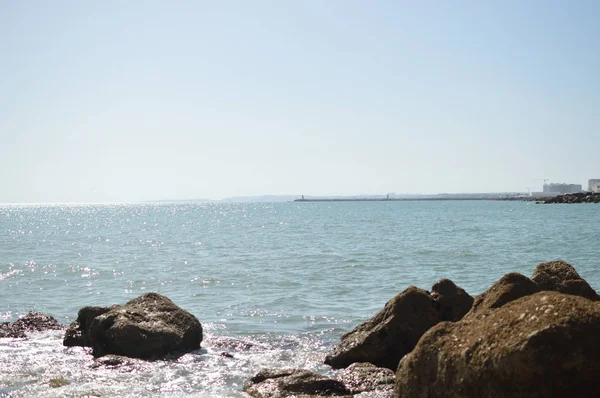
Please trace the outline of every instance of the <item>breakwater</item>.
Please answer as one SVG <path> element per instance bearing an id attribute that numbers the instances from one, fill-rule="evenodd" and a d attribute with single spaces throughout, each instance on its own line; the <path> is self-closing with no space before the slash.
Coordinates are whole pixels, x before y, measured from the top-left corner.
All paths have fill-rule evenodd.
<path id="1" fill-rule="evenodd" d="M 569 194 L 559 195 L 541 200 L 540 203 L 547 204 L 570 204 L 593 203 L 600 203 L 600 193 L 584 192 L 579 193 L 575 193 Z"/>

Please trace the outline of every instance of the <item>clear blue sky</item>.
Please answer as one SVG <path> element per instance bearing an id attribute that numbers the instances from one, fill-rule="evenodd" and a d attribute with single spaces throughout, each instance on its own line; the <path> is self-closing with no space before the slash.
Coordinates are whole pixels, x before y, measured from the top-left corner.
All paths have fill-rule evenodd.
<path id="1" fill-rule="evenodd" d="M 587 178 L 600 178 L 600 1 L 278 1 L 59 1 L 0 1 L 0 202 L 87 202 L 206 198 L 269 194 L 343 195 L 348 194 L 525 191 L 525 186 L 541 190 L 542 180 L 587 184 Z"/>

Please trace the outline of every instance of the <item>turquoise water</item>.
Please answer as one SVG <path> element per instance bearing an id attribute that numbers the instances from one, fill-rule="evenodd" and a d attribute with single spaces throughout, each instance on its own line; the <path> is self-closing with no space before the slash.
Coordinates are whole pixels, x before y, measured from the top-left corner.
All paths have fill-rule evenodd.
<path id="1" fill-rule="evenodd" d="M 515 271 L 530 276 L 537 263 L 558 259 L 569 261 L 596 290 L 600 290 L 600 247 L 599 243 L 600 207 L 596 205 L 540 205 L 524 202 L 482 201 L 410 201 L 388 202 L 213 204 L 42 205 L 0 205 L 0 320 L 12 320 L 32 309 L 48 313 L 69 324 L 81 306 L 119 304 L 150 290 L 163 294 L 198 317 L 206 331 L 202 351 L 182 357 L 179 361 L 144 364 L 135 372 L 95 369 L 85 349 L 65 349 L 60 344 L 60 332 L 41 333 L 24 340 L 0 340 L 0 393 L 22 396 L 60 396 L 93 392 L 103 395 L 153 395 L 239 396 L 242 383 L 262 366 L 304 367 L 325 373 L 332 371 L 320 364 L 326 352 L 344 332 L 382 308 L 386 301 L 411 284 L 427 289 L 442 277 L 450 278 L 473 295 L 482 292 L 505 273 Z M 51 389 L 46 381 L 60 375 L 72 383 L 59 389 Z M 222 350 L 234 353 L 234 359 L 220 357 Z"/>

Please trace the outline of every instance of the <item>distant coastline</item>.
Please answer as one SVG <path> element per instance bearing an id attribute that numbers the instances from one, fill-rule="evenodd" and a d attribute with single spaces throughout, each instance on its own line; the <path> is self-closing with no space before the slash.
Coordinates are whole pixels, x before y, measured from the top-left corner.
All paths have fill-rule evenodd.
<path id="1" fill-rule="evenodd" d="M 294 202 L 379 202 L 402 201 L 437 201 L 460 200 L 536 200 L 531 197 L 526 197 L 518 193 L 478 193 L 476 194 L 446 194 L 424 195 L 388 196 L 367 196 L 345 197 L 302 197 L 294 200 Z"/>

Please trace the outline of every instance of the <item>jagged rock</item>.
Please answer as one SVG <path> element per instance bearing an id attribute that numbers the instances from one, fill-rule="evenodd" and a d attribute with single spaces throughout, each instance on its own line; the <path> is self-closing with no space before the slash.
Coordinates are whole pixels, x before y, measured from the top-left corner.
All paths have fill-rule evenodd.
<path id="1" fill-rule="evenodd" d="M 485 292 L 475 298 L 472 308 L 464 318 L 484 316 L 491 310 L 502 307 L 504 305 L 519 298 L 539 292 L 540 290 L 537 284 L 525 276 L 519 273 L 508 273 L 495 283 Z"/>
<path id="2" fill-rule="evenodd" d="M 455 283 L 448 279 L 444 278 L 439 281 L 432 286 L 431 296 L 434 300 L 440 313 L 442 321 L 459 321 L 471 309 L 474 299 L 463 289 L 457 286 Z"/>
<path id="3" fill-rule="evenodd" d="M 78 311 L 78 315 L 76 321 L 72 322 L 65 334 L 63 341 L 63 345 L 68 346 L 76 346 L 91 347 L 91 343 L 89 340 L 88 332 L 94 318 L 118 307 L 117 305 L 110 307 L 105 307 L 87 306 L 82 308 Z"/>
<path id="4" fill-rule="evenodd" d="M 26 337 L 26 332 L 30 332 L 52 330 L 60 330 L 65 328 L 65 326 L 61 324 L 53 317 L 42 313 L 34 312 L 29 312 L 29 313 L 13 322 L 5 322 L 0 324 L 0 338 L 22 338 Z"/>
<path id="5" fill-rule="evenodd" d="M 395 377 L 394 371 L 387 368 L 377 367 L 369 363 L 355 363 L 341 371 L 338 377 L 350 391 L 353 395 L 365 392 L 376 392 L 379 398 L 387 397 L 391 396 L 394 387 Z"/>
<path id="6" fill-rule="evenodd" d="M 385 307 L 374 316 L 343 336 L 340 344 L 325 358 L 325 363 L 335 368 L 344 368 L 355 362 L 369 362 L 377 366 L 395 370 L 400 359 L 406 354 L 412 350 L 424 332 L 441 320 L 440 314 L 436 308 L 435 302 L 425 290 L 411 286 L 386 303 Z"/>
<path id="7" fill-rule="evenodd" d="M 600 304 L 583 298 L 554 292 L 543 291 L 512 301 L 490 312 L 484 317 L 465 318 L 457 323 L 444 322 L 437 325 L 426 333 L 412 352 L 402 359 L 397 370 L 394 397 L 398 398 L 487 397 L 491 398 L 516 397 L 572 397 L 597 396 L 600 390 L 600 345 L 597 340 L 600 335 Z"/>
<path id="8" fill-rule="evenodd" d="M 541 290 L 548 291 L 557 291 L 562 293 L 580 296 L 595 301 L 599 301 L 600 297 L 597 293 L 577 272 L 573 266 L 563 261 L 553 261 L 539 264 L 535 269 L 531 279 L 538 284 Z"/>
<path id="9" fill-rule="evenodd" d="M 91 346 L 95 357 L 113 354 L 142 359 L 155 359 L 164 357 L 170 354 L 176 354 L 199 349 L 202 338 L 202 326 L 196 317 L 179 307 L 167 298 L 156 293 L 147 293 L 137 298 L 132 300 L 121 306 L 113 306 L 107 311 L 102 307 L 87 307 L 78 317 L 79 329 L 82 336 L 77 337 L 77 329 L 73 328 L 66 334 L 64 344 L 67 345 L 78 342 L 87 343 Z M 70 335 L 76 329 L 74 338 Z M 95 313 L 99 314 L 92 317 Z"/>
<path id="10" fill-rule="evenodd" d="M 341 381 L 326 377 L 307 370 L 288 369 L 280 370 L 270 370 L 266 369 L 261 371 L 253 377 L 245 385 L 243 389 L 246 393 L 252 397 L 263 398 L 273 398 L 294 397 L 298 398 L 321 397 L 350 397 L 352 394 Z"/>

